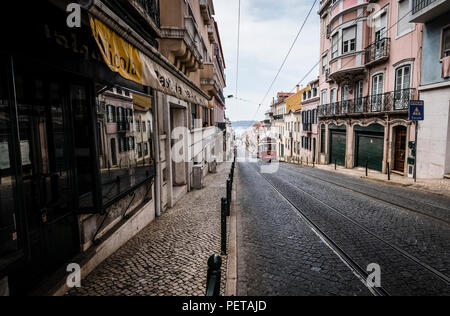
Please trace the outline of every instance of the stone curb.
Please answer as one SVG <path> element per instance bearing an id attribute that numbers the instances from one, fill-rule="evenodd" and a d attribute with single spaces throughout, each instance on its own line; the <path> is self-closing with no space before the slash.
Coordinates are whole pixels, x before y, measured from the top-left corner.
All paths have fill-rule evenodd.
<path id="1" fill-rule="evenodd" d="M 228 249 L 227 268 L 226 287 L 225 296 L 229 297 L 233 296 L 237 296 L 237 202 L 237 190 L 238 168 L 239 170 L 238 164 L 236 164 L 232 195 L 231 214 L 229 219 L 228 234 Z"/>

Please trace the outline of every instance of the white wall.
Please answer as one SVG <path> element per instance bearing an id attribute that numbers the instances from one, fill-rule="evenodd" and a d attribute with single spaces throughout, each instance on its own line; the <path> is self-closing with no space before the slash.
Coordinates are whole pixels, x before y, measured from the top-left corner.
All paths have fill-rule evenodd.
<path id="1" fill-rule="evenodd" d="M 449 129 L 450 99 L 450 86 L 442 89 L 429 90 L 421 91 L 420 97 L 425 103 L 425 120 L 419 123 L 417 162 L 418 163 L 417 178 L 442 178 L 444 174 L 450 172 L 450 133 Z"/>

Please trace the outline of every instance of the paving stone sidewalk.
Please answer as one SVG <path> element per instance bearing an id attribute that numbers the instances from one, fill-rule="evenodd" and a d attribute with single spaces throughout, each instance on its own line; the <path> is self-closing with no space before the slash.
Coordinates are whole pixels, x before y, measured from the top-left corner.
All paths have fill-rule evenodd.
<path id="1" fill-rule="evenodd" d="M 441 195 L 445 196 L 450 197 L 450 179 L 418 179 L 416 183 L 412 178 L 401 176 L 391 172 L 391 180 L 388 182 L 387 175 L 377 171 L 370 170 L 368 180 L 371 180 L 383 182 L 387 184 L 394 184 L 410 188 Z M 343 167 L 338 166 L 336 171 L 334 168 L 334 165 L 315 165 L 316 168 L 328 171 L 333 172 L 344 174 L 350 176 L 360 178 L 365 178 L 365 168 L 358 167 L 353 169 L 347 169 Z"/>
<path id="2" fill-rule="evenodd" d="M 207 261 L 210 256 L 216 253 L 220 254 L 220 200 L 226 193 L 226 182 L 231 164 L 225 163 L 218 167 L 218 173 L 207 176 L 205 180 L 205 189 L 198 191 L 194 191 L 181 198 L 175 207 L 164 212 L 162 216 L 144 229 L 99 266 L 86 278 L 82 282 L 82 287 L 71 291 L 67 295 L 76 296 L 204 296 L 206 288 Z M 224 295 L 225 289 L 227 259 L 223 256 L 222 283 L 222 291 Z"/>

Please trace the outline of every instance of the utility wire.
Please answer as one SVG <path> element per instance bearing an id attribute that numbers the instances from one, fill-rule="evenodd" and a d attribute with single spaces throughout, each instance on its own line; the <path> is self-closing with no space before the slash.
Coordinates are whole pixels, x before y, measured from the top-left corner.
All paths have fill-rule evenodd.
<path id="1" fill-rule="evenodd" d="M 315 0 L 306 17 L 290 48 L 281 65 L 276 75 L 268 89 L 265 95 L 259 105 L 257 112 L 258 112 L 267 97 L 276 81 L 278 78 L 282 70 L 285 65 L 287 60 L 291 53 L 300 35 L 310 16 L 317 2 L 317 0 Z"/>
<path id="2" fill-rule="evenodd" d="M 236 92 L 235 96 L 236 100 L 238 100 L 239 84 L 239 69 L 240 49 L 240 39 L 241 19 L 241 0 L 238 0 L 238 27 L 237 46 L 237 58 L 236 81 Z"/>

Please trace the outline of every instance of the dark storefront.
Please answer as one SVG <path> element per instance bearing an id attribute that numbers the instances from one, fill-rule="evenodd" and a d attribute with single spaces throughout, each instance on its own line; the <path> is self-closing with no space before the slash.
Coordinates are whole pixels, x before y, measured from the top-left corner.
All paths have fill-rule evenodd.
<path id="1" fill-rule="evenodd" d="M 154 165 L 150 154 L 146 159 L 130 159 L 124 167 L 101 166 L 100 158 L 109 147 L 102 146 L 101 133 L 98 127 L 99 117 L 103 114 L 97 98 L 100 92 L 116 85 L 144 94 L 145 88 L 122 78 L 104 65 L 87 23 L 80 29 L 69 29 L 66 25 L 67 13 L 45 1 L 27 2 L 27 12 L 22 17 L 28 27 L 8 33 L 3 40 L 10 47 L 2 47 L 0 51 L 0 265 L 0 278 L 8 274 L 12 294 L 26 292 L 46 276 L 65 264 L 80 251 L 80 238 L 78 214 L 103 214 L 115 202 L 126 196 L 135 189 L 146 184 L 154 175 Z M 2 30 L 8 29 L 7 16 L 11 12 L 24 12 L 17 4 L 16 8 L 1 10 Z M 126 148 L 131 152 L 134 148 L 130 146 Z"/>
<path id="2" fill-rule="evenodd" d="M 382 171 L 383 165 L 384 143 L 384 127 L 378 124 L 373 124 L 367 127 L 358 126 L 358 125 L 354 127 L 356 138 L 356 156 L 357 166 L 362 167 L 366 167 L 366 163 L 369 169 L 375 170 Z"/>
<path id="3" fill-rule="evenodd" d="M 330 136 L 331 140 L 330 145 L 330 159 L 332 164 L 336 163 L 338 165 L 345 166 L 346 156 L 346 127 L 342 126 L 330 125 L 329 130 L 330 128 Z"/>

